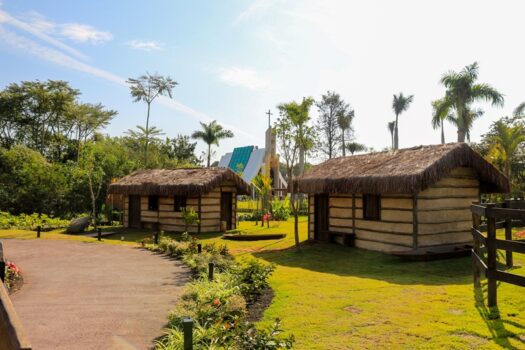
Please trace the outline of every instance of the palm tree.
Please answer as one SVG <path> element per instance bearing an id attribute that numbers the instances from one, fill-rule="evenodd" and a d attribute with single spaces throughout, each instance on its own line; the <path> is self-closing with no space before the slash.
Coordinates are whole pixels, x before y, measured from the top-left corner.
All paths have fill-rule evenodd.
<path id="1" fill-rule="evenodd" d="M 349 142 L 351 143 L 347 143 L 346 146 L 347 149 L 353 156 L 355 152 L 356 153 L 363 152 L 367 150 L 367 147 L 363 144 L 355 142 Z"/>
<path id="2" fill-rule="evenodd" d="M 455 124 L 455 118 L 453 114 L 449 108 L 442 107 L 443 101 L 441 98 L 432 102 L 433 112 L 431 123 L 434 130 L 441 128 L 441 144 L 445 144 L 444 121 L 447 120 Z"/>
<path id="3" fill-rule="evenodd" d="M 509 179 L 511 178 L 511 161 L 518 150 L 520 145 L 525 141 L 525 131 L 522 125 L 518 125 L 512 126 L 507 124 L 502 119 L 494 123 L 492 127 L 492 131 L 489 136 L 490 152 L 491 156 L 501 160 L 503 162 L 504 172 Z"/>
<path id="4" fill-rule="evenodd" d="M 525 115 L 525 102 L 521 102 L 523 103 L 519 104 L 513 112 L 513 113 L 515 117 L 524 117 Z"/>
<path id="5" fill-rule="evenodd" d="M 473 122 L 482 116 L 485 112 L 479 109 L 473 110 L 468 109 L 465 114 L 466 114 L 467 118 L 464 125 L 466 126 L 466 131 L 467 129 L 465 136 L 467 141 L 470 142 L 470 131 L 472 128 Z M 457 116 L 453 114 L 451 114 L 447 120 L 457 127 L 459 128 L 459 120 Z"/>
<path id="6" fill-rule="evenodd" d="M 203 141 L 208 145 L 207 158 L 207 167 L 210 167 L 211 157 L 211 146 L 214 145 L 219 146 L 219 140 L 227 138 L 232 138 L 234 135 L 232 131 L 226 130 L 214 120 L 208 124 L 200 122 L 202 130 L 196 131 L 191 135 L 193 139 L 199 139 Z"/>
<path id="7" fill-rule="evenodd" d="M 389 132 L 390 132 L 391 136 L 391 146 L 393 150 L 394 148 L 394 135 L 395 125 L 395 121 L 392 121 L 387 124 Z"/>
<path id="8" fill-rule="evenodd" d="M 153 101 L 159 96 L 168 96 L 172 99 L 172 90 L 178 83 L 170 77 L 164 77 L 157 74 L 152 75 L 147 73 L 137 78 L 130 78 L 126 81 L 130 86 L 131 95 L 134 102 L 144 101 L 147 105 L 147 116 L 145 130 L 146 130 L 145 151 L 145 167 L 147 167 L 148 157 L 149 129 L 150 108 Z"/>
<path id="9" fill-rule="evenodd" d="M 451 71 L 444 74 L 441 79 L 440 83 L 446 87 L 446 94 L 436 113 L 442 115 L 440 109 L 454 109 L 458 136 L 458 142 L 465 142 L 465 137 L 469 133 L 473 123 L 472 117 L 479 117 L 480 113 L 472 113 L 471 106 L 473 102 L 484 101 L 491 102 L 492 106 L 502 106 L 504 101 L 504 96 L 488 84 L 477 83 L 479 66 L 476 62 L 465 67 L 459 72 Z"/>
<path id="10" fill-rule="evenodd" d="M 413 101 L 414 95 L 404 97 L 401 91 L 398 96 L 394 95 L 393 100 L 392 107 L 395 113 L 396 117 L 395 123 L 394 138 L 394 148 L 396 151 L 399 147 L 398 121 L 398 118 L 400 114 L 408 109 L 411 102 Z"/>
<path id="11" fill-rule="evenodd" d="M 343 112 L 339 114 L 337 118 L 337 122 L 341 131 L 341 137 L 342 153 L 343 157 L 346 156 L 345 147 L 345 132 L 351 128 L 351 124 L 355 114 L 354 110 L 350 109 L 352 110 L 341 111 Z"/>

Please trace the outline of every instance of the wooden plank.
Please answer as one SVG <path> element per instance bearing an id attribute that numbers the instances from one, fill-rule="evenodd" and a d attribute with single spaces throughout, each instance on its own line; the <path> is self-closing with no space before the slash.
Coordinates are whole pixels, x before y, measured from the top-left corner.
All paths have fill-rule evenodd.
<path id="1" fill-rule="evenodd" d="M 419 210 L 438 210 L 452 208 L 469 208 L 471 204 L 478 201 L 478 197 L 464 198 L 430 198 L 422 199 L 418 197 L 418 206 Z"/>
<path id="2" fill-rule="evenodd" d="M 352 208 L 352 199 L 347 197 L 334 197 L 330 195 L 329 198 L 329 206 L 339 207 L 346 208 Z"/>
<path id="3" fill-rule="evenodd" d="M 412 221 L 413 225 L 412 242 L 413 249 L 417 249 L 418 247 L 418 220 L 417 199 L 417 195 L 412 196 L 413 204 L 413 217 Z"/>
<path id="4" fill-rule="evenodd" d="M 500 219 L 509 219 L 524 220 L 525 218 L 525 210 L 518 209 L 514 209 L 500 208 L 491 207 L 486 209 L 486 216 L 488 217 L 492 217 Z"/>
<path id="5" fill-rule="evenodd" d="M 381 219 L 384 221 L 397 222 L 401 222 L 412 223 L 413 221 L 413 210 L 394 210 L 382 208 L 381 213 Z"/>
<path id="6" fill-rule="evenodd" d="M 481 257 L 473 250 L 471 251 L 473 259 L 483 273 L 485 276 L 487 272 L 487 266 Z"/>
<path id="7" fill-rule="evenodd" d="M 371 240 L 367 240 L 355 238 L 355 246 L 359 248 L 370 250 L 378 251 L 388 253 L 404 251 L 410 250 L 412 246 L 408 246 L 393 244 L 388 244 Z"/>
<path id="8" fill-rule="evenodd" d="M 418 241 L 419 247 L 425 247 L 447 245 L 454 244 L 458 245 L 471 244 L 473 239 L 469 231 L 463 232 L 457 232 L 440 234 L 430 235 L 423 235 L 419 236 Z"/>
<path id="9" fill-rule="evenodd" d="M 356 232 L 356 197 L 355 193 L 352 193 L 352 232 L 355 236 Z"/>
<path id="10" fill-rule="evenodd" d="M 394 244 L 401 245 L 409 247 L 412 247 L 413 243 L 412 236 L 410 235 L 393 234 L 385 233 L 372 232 L 360 229 L 356 229 L 356 235 L 355 233 L 356 238 L 367 240 L 372 240 L 378 242 L 389 244 Z"/>
<path id="11" fill-rule="evenodd" d="M 460 197 L 458 198 L 469 197 L 477 197 L 479 192 L 478 187 L 472 188 L 461 188 L 441 187 L 436 188 L 429 188 L 419 193 L 418 197 L 422 199 L 431 198 L 455 198 Z"/>
<path id="12" fill-rule="evenodd" d="M 464 221 L 471 220 L 472 213 L 468 207 L 464 207 L 460 209 L 448 210 L 444 209 L 431 211 L 418 211 L 418 219 L 420 223 L 446 222 L 449 221 Z"/>
<path id="13" fill-rule="evenodd" d="M 476 176 L 476 175 L 475 171 L 471 168 L 467 167 L 458 167 L 454 169 L 450 172 L 451 177 L 452 176 L 460 175 L 463 176 Z"/>
<path id="14" fill-rule="evenodd" d="M 396 198 L 398 199 L 391 198 L 386 198 L 382 197 L 381 200 L 381 206 L 387 208 L 392 208 L 409 209 L 413 209 L 413 202 L 411 198 Z"/>
<path id="15" fill-rule="evenodd" d="M 525 287 L 525 276 L 522 276 L 509 273 L 502 271 L 497 270 L 495 271 L 491 271 L 490 268 L 487 272 L 487 275 L 489 279 L 493 279 L 495 280 L 504 282 L 522 287 Z"/>
<path id="16" fill-rule="evenodd" d="M 352 209 L 348 208 L 343 208 L 345 209 L 339 208 L 330 208 L 330 217 L 339 218 L 344 218 L 351 219 L 352 217 Z"/>
<path id="17" fill-rule="evenodd" d="M 461 177 L 457 178 L 451 177 L 447 177 L 445 178 L 440 180 L 436 183 L 430 186 L 431 188 L 446 187 L 452 187 L 457 188 L 455 187 L 468 188 L 479 188 L 479 182 L 477 179 L 473 178 L 469 178 Z"/>
<path id="18" fill-rule="evenodd" d="M 490 274 L 495 271 L 497 267 L 497 254 L 495 242 L 496 238 L 496 228 L 495 226 L 496 222 L 494 217 L 488 215 L 487 220 L 487 240 L 486 244 L 487 250 L 487 270 Z M 497 281 L 493 276 L 488 276 L 488 306 L 493 307 L 497 305 Z M 494 209 L 492 208 L 487 208 L 487 213 L 489 213 L 489 209 Z"/>
<path id="19" fill-rule="evenodd" d="M 413 226 L 411 223 L 392 223 L 380 221 L 364 220 L 360 219 L 356 219 L 355 225 L 357 229 L 358 228 L 372 230 L 379 232 L 399 233 L 403 233 L 412 234 Z"/>
<path id="20" fill-rule="evenodd" d="M 471 229 L 471 234 L 473 235 L 474 239 L 477 239 L 481 244 L 485 245 L 486 243 L 486 239 L 484 235 L 477 229 L 473 227 Z"/>
<path id="21" fill-rule="evenodd" d="M 496 239 L 495 242 L 496 249 L 502 249 L 511 252 L 513 252 L 525 254 L 525 242 L 523 241 L 502 240 Z"/>
<path id="22" fill-rule="evenodd" d="M 472 213 L 473 213 L 479 216 L 486 216 L 486 207 L 478 204 L 471 204 L 470 208 Z"/>
<path id="23" fill-rule="evenodd" d="M 512 220 L 508 218 L 505 222 L 505 240 L 508 241 L 512 241 Z M 512 250 L 507 249 L 506 252 L 506 264 L 509 268 L 513 266 L 513 257 Z M 498 247 L 498 242 L 496 242 L 496 246 Z M 524 243 L 524 248 L 525 248 L 525 244 Z M 525 253 L 525 249 L 524 250 Z"/>
<path id="24" fill-rule="evenodd" d="M 418 232 L 420 235 L 440 233 L 451 232 L 456 232 L 463 231 L 470 232 L 471 225 L 471 221 L 459 221 L 461 222 L 441 223 L 430 224 L 428 223 L 420 223 L 418 228 Z"/>

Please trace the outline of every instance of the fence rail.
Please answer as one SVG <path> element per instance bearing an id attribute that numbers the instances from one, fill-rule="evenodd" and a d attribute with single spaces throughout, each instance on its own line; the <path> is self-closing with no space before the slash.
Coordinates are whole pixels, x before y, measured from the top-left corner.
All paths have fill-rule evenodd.
<path id="1" fill-rule="evenodd" d="M 474 246 L 472 250 L 473 272 L 474 287 L 479 288 L 481 275 L 485 276 L 488 281 L 488 306 L 492 307 L 497 305 L 497 282 L 499 281 L 525 287 L 525 277 L 497 269 L 497 249 L 505 250 L 506 262 L 506 266 L 509 268 L 513 266 L 513 252 L 518 253 L 525 253 L 525 242 L 512 240 L 512 227 L 522 226 L 525 221 L 525 203 L 522 201 L 507 201 L 503 203 L 493 204 L 475 204 L 471 205 L 472 218 L 472 226 L 471 231 L 474 241 Z M 505 239 L 497 239 L 496 233 L 497 229 L 505 229 Z M 483 218 L 486 220 L 486 224 L 481 224 Z M 487 257 L 485 261 L 483 256 L 486 253 Z M 486 235 L 482 234 L 486 231 Z"/>

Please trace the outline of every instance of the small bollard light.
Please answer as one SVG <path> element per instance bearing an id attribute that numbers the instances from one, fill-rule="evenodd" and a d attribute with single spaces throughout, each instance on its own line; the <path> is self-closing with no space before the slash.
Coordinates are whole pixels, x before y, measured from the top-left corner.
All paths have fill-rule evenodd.
<path id="1" fill-rule="evenodd" d="M 184 339 L 184 350 L 193 350 L 193 338 L 192 334 L 193 330 L 193 319 L 190 317 L 184 317 L 182 320 Z"/>
<path id="2" fill-rule="evenodd" d="M 154 243 L 157 244 L 159 243 L 159 233 L 157 232 L 155 232 L 154 239 Z"/>
<path id="3" fill-rule="evenodd" d="M 101 241 L 101 235 L 102 233 L 101 228 L 98 228 L 98 236 L 97 234 L 98 241 Z"/>
<path id="4" fill-rule="evenodd" d="M 210 262 L 209 265 L 208 277 L 209 281 L 212 281 L 213 280 L 214 270 L 214 263 Z"/>
<path id="5" fill-rule="evenodd" d="M 37 226 L 37 238 L 40 238 L 41 236 L 41 226 Z"/>
<path id="6" fill-rule="evenodd" d="M 197 244 L 197 251 L 199 254 L 202 253 L 202 246 L 199 242 L 199 244 Z"/>

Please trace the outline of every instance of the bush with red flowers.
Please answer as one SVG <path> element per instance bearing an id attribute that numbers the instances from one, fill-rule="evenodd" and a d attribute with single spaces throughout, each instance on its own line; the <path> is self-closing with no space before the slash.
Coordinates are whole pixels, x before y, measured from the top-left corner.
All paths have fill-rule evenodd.
<path id="1" fill-rule="evenodd" d="M 18 266 L 12 262 L 7 262 L 5 266 L 5 278 L 4 283 L 8 291 L 10 292 L 14 291 L 15 287 L 20 283 L 22 278 L 21 275 L 20 270 Z"/>

